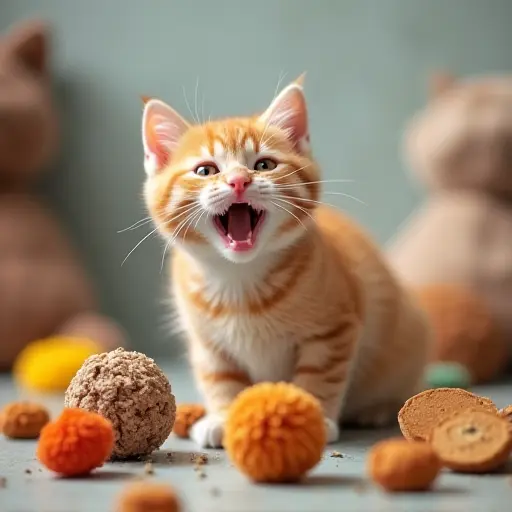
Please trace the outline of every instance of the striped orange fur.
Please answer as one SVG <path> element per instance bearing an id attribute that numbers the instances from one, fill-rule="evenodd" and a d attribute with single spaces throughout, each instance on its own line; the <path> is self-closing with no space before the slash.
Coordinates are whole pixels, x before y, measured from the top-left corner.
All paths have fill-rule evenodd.
<path id="1" fill-rule="evenodd" d="M 362 229 L 340 212 L 320 204 L 321 172 L 311 153 L 306 106 L 302 83 L 297 80 L 284 89 L 261 115 L 244 118 L 232 118 L 191 125 L 165 103 L 151 98 L 144 105 L 143 136 L 147 177 L 144 190 L 148 209 L 161 235 L 173 246 L 171 263 L 173 296 L 188 343 L 190 361 L 198 387 L 204 396 L 208 412 L 192 429 L 192 437 L 203 446 L 221 446 L 225 410 L 238 393 L 254 382 L 287 380 L 300 386 L 318 398 L 323 406 L 330 442 L 338 439 L 338 423 L 345 421 L 374 425 L 392 421 L 403 401 L 421 389 L 423 371 L 431 335 L 424 316 L 389 269 L 379 249 Z"/>

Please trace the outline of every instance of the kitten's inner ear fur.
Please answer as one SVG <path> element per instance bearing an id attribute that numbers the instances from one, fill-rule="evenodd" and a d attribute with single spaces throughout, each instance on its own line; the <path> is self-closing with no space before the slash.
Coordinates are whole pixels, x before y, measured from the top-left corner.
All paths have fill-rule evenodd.
<path id="1" fill-rule="evenodd" d="M 173 109 L 168 105 L 160 100 L 154 99 L 146 99 L 144 107 L 142 125 L 142 137 L 145 155 L 144 167 L 148 175 L 153 175 L 168 165 L 171 161 L 173 154 L 182 135 L 189 129 L 190 125 Z"/>
<path id="2" fill-rule="evenodd" d="M 430 98 L 435 99 L 443 95 L 448 91 L 455 87 L 457 83 L 457 78 L 452 74 L 447 72 L 441 71 L 433 73 L 430 77 L 428 86 Z"/>
<path id="3" fill-rule="evenodd" d="M 264 113 L 259 117 L 264 124 L 275 126 L 283 130 L 299 152 L 306 151 L 309 147 L 309 132 L 307 106 L 303 90 L 304 74 L 281 91 Z"/>

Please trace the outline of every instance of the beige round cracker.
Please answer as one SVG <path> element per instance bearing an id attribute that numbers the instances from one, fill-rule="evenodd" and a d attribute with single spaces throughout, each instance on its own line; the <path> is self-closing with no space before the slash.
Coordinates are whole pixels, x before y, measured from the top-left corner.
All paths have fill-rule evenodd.
<path id="1" fill-rule="evenodd" d="M 425 441 L 435 426 L 443 419 L 451 416 L 455 413 L 470 409 L 482 410 L 497 415 L 499 410 L 489 398 L 478 396 L 461 388 L 438 388 L 424 391 L 408 399 L 399 412 L 398 420 L 402 433 L 407 440 Z"/>
<path id="2" fill-rule="evenodd" d="M 512 450 L 512 439 L 509 422 L 505 419 L 495 414 L 486 411 L 474 409 L 456 413 L 452 417 L 446 418 L 439 423 L 432 431 L 429 440 L 430 446 L 445 466 L 455 471 L 469 473 L 482 473 L 496 470 L 505 464 Z"/>

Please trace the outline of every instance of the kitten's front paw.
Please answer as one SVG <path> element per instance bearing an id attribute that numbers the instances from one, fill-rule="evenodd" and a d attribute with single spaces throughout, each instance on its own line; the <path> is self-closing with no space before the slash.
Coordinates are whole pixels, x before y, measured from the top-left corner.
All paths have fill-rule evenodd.
<path id="1" fill-rule="evenodd" d="M 340 430 L 338 424 L 332 420 L 328 418 L 324 418 L 324 422 L 326 427 L 327 435 L 327 442 L 328 444 L 337 442 L 339 438 Z"/>
<path id="2" fill-rule="evenodd" d="M 222 448 L 222 443 L 224 428 L 225 416 L 218 414 L 208 414 L 193 425 L 190 431 L 190 438 L 198 444 L 202 448 Z"/>

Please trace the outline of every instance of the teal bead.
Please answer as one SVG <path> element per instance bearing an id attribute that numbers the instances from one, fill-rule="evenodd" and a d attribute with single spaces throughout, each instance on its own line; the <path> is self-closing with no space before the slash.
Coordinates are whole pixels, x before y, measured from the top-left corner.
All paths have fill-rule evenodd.
<path id="1" fill-rule="evenodd" d="M 471 376 L 466 367 L 458 363 L 450 362 L 438 362 L 428 365 L 426 372 L 426 381 L 429 388 L 441 388 L 443 387 L 468 389 L 471 384 Z"/>

